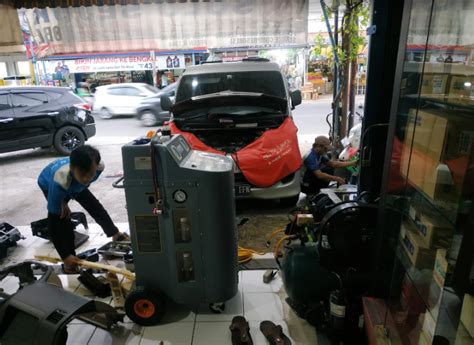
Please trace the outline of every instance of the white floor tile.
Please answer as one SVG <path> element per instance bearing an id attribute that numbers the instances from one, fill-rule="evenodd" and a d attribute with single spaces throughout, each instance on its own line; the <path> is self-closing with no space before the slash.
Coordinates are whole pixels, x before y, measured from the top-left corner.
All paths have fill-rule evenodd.
<path id="1" fill-rule="evenodd" d="M 242 289 L 244 293 L 251 293 L 274 292 L 278 292 L 283 284 L 280 275 L 276 274 L 274 278 L 271 282 L 267 284 L 263 283 L 263 276 L 266 270 L 247 270 L 242 272 Z"/>
<path id="2" fill-rule="evenodd" d="M 230 300 L 226 302 L 225 309 L 223 313 L 219 314 L 214 313 L 210 310 L 208 305 L 199 305 L 196 321 L 201 322 L 206 322 L 231 321 L 234 316 L 239 315 L 243 315 L 243 299 L 241 290 L 239 289 L 236 295 Z"/>
<path id="3" fill-rule="evenodd" d="M 232 345 L 231 336 L 231 332 L 229 328 L 231 322 L 224 321 L 226 322 L 196 322 L 193 340 L 192 345 Z"/>
<path id="4" fill-rule="evenodd" d="M 109 331 L 100 328 L 96 328 L 96 329 L 88 343 L 88 344 L 93 345 L 120 345 L 124 344 L 131 345 L 136 345 L 140 344 L 143 329 L 140 325 L 130 324 L 120 324 Z"/>
<path id="5" fill-rule="evenodd" d="M 281 302 L 278 296 L 274 293 L 246 293 L 244 296 L 244 315 L 248 321 L 262 321 L 264 320 L 279 321 L 283 320 L 283 310 Z"/>
<path id="6" fill-rule="evenodd" d="M 162 325 L 149 327 L 145 327 L 140 344 L 141 345 L 157 345 L 161 341 L 163 341 L 165 345 L 190 345 L 192 341 L 194 327 L 194 323 L 190 322 L 180 322 L 176 323 L 166 324 Z"/>
<path id="7" fill-rule="evenodd" d="M 82 324 L 69 324 L 67 327 L 68 336 L 67 345 L 81 345 L 88 344 L 89 341 L 96 328 L 96 327 L 86 323 Z"/>
<path id="8" fill-rule="evenodd" d="M 166 324 L 174 322 L 195 322 L 196 318 L 196 311 L 197 307 L 193 307 L 181 305 L 170 302 L 168 302 L 166 308 L 166 312 L 161 322 Z"/>

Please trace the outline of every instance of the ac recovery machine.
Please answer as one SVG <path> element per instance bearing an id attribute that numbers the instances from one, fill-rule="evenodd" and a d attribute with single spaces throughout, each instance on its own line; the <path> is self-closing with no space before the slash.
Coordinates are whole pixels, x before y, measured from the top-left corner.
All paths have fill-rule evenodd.
<path id="1" fill-rule="evenodd" d="M 221 155 L 193 150 L 182 135 L 162 136 L 155 135 L 151 141 L 137 140 L 122 147 L 125 192 L 136 276 L 136 288 L 127 296 L 125 307 L 128 317 L 140 325 L 152 325 L 158 323 L 164 312 L 164 303 L 168 297 L 178 303 L 190 305 L 221 303 L 236 295 L 238 283 L 233 164 L 232 159 Z"/>

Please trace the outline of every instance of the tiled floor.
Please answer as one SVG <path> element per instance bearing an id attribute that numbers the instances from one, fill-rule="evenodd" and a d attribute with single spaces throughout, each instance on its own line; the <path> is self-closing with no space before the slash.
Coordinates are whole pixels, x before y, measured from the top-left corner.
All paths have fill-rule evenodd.
<path id="1" fill-rule="evenodd" d="M 315 339 L 315 331 L 305 321 L 298 318 L 291 312 L 282 300 L 283 286 L 281 279 L 278 275 L 270 284 L 264 284 L 262 279 L 264 271 L 241 271 L 239 275 L 239 288 L 235 297 L 226 302 L 225 311 L 221 314 L 213 314 L 206 305 L 193 307 L 169 306 L 161 325 L 150 327 L 142 327 L 135 324 L 125 317 L 124 323 L 120 323 L 109 332 L 78 320 L 73 320 L 68 326 L 68 344 L 82 345 L 86 344 L 99 345 L 117 344 L 158 345 L 162 340 L 165 345 L 222 345 L 231 344 L 231 333 L 229 329 L 230 322 L 235 315 L 243 315 L 250 323 L 252 337 L 255 345 L 269 344 L 259 330 L 259 323 L 264 320 L 270 320 L 282 326 L 285 332 L 292 340 L 293 344 L 316 344 L 309 339 Z M 8 257 L 0 263 L 2 267 L 28 259 L 32 259 L 36 255 L 46 255 L 57 256 L 55 249 L 50 242 L 33 236 L 29 227 L 17 227 L 27 239 L 19 241 L 16 247 L 10 249 Z M 108 303 L 112 303 L 112 297 L 102 299 L 96 298 L 77 280 L 77 275 L 60 275 L 61 282 L 66 290 Z M 99 247 L 109 241 L 96 224 L 90 224 L 88 232 L 90 239 L 77 252 Z M 16 277 L 7 277 L 0 285 L 7 292 L 16 291 L 17 285 Z M 127 229 L 128 224 L 117 224 L 122 231 Z"/>

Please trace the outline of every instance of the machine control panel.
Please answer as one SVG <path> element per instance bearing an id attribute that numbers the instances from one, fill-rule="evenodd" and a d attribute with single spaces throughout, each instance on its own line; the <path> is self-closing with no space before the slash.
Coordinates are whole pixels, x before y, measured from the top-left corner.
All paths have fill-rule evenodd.
<path id="1" fill-rule="evenodd" d="M 170 141 L 166 143 L 167 148 L 169 152 L 178 165 L 182 165 L 181 164 L 189 154 L 192 150 L 191 148 L 185 139 L 185 138 L 179 135 L 180 136 L 173 136 L 171 140 Z"/>

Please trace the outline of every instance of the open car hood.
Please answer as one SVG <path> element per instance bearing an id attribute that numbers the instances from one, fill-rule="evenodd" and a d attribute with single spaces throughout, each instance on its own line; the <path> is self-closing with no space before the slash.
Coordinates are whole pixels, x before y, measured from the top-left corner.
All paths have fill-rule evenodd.
<path id="1" fill-rule="evenodd" d="M 171 111 L 175 117 L 184 117 L 187 112 L 201 108 L 219 107 L 226 106 L 256 106 L 272 108 L 282 113 L 287 113 L 287 100 L 273 96 L 261 93 L 243 92 L 225 91 L 216 93 L 193 97 L 187 100 L 176 103 L 172 106 Z"/>

